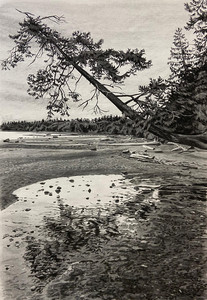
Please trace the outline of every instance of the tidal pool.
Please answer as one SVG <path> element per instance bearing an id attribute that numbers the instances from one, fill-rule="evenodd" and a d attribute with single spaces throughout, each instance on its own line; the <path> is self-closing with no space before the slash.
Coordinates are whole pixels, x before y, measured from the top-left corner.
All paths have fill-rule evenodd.
<path id="1" fill-rule="evenodd" d="M 54 216 L 59 213 L 59 204 L 62 203 L 67 206 L 74 207 L 72 208 L 104 209 L 109 206 L 117 205 L 127 200 L 127 201 L 137 193 L 132 183 L 121 175 L 90 175 L 86 176 L 80 176 L 56 178 L 33 184 L 19 189 L 14 192 L 18 200 L 13 206 L 13 211 L 14 215 L 21 214 L 21 219 L 25 217 L 29 219 L 34 223 L 41 222 L 42 217 Z"/>
<path id="2" fill-rule="evenodd" d="M 64 230 L 76 230 L 76 235 L 79 231 L 80 226 L 88 233 L 97 231 L 102 236 L 113 236 L 119 234 L 129 236 L 127 237 L 140 235 L 140 228 L 138 224 L 139 216 L 135 214 L 144 206 L 150 206 L 149 201 L 159 201 L 159 187 L 152 184 L 147 180 L 140 179 L 140 184 L 135 187 L 130 180 L 121 175 L 88 175 L 84 176 L 77 176 L 56 178 L 35 183 L 21 188 L 12 193 L 18 198 L 16 202 L 0 212 L 1 221 L 2 245 L 1 265 L 3 266 L 3 271 L 2 275 L 3 281 L 1 287 L 4 299 L 30 299 L 31 290 L 33 290 L 34 281 L 31 277 L 31 270 L 25 260 L 25 255 L 28 251 L 28 245 L 40 244 L 42 248 L 46 247 L 45 243 L 53 244 L 51 237 L 54 233 L 60 236 L 57 240 L 61 240 Z M 129 210 L 135 205 L 135 212 L 134 217 L 129 217 Z M 138 194 L 143 194 L 147 196 L 147 200 L 136 198 Z M 97 221 L 101 223 L 96 225 Z"/>
<path id="3" fill-rule="evenodd" d="M 115 268 L 129 260 L 129 266 L 134 259 L 128 255 L 144 249 L 146 243 L 145 226 L 150 225 L 145 221 L 150 212 L 155 211 L 164 202 L 169 201 L 173 203 L 173 199 L 177 196 L 180 200 L 185 199 L 206 201 L 206 184 L 192 185 L 166 185 L 160 186 L 161 180 L 137 177 L 136 186 L 128 179 L 121 175 L 87 175 L 68 177 L 56 178 L 29 185 L 14 191 L 17 198 L 16 202 L 1 212 L 2 254 L 0 258 L 2 269 L 1 280 L 2 300 L 34 300 L 51 299 L 39 296 L 50 290 L 62 277 L 67 272 L 72 272 L 74 266 L 80 264 L 80 257 L 84 260 L 91 259 L 93 267 L 96 263 L 99 269 L 102 265 L 96 256 L 98 252 L 102 260 L 109 255 L 109 265 Z M 170 206 L 169 217 L 174 218 L 180 217 L 174 206 Z M 68 288 L 69 280 L 66 284 L 66 291 Z M 164 229 L 162 225 L 160 230 Z M 91 273 L 89 268 L 87 272 Z"/>
<path id="4" fill-rule="evenodd" d="M 1 222 L 2 247 L 1 266 L 3 267 L 1 288 L 4 299 L 30 299 L 28 295 L 31 291 L 33 283 L 29 277 L 31 276 L 30 271 L 23 257 L 29 240 L 33 238 L 38 239 L 42 239 L 42 227 L 44 226 L 46 218 L 58 218 L 60 214 L 61 205 L 75 210 L 82 215 L 85 213 L 91 216 L 99 214 L 107 214 L 109 207 L 115 207 L 120 204 L 133 198 L 137 192 L 134 188 L 133 184 L 122 175 L 96 175 L 92 176 L 79 176 L 58 178 L 42 181 L 16 190 L 13 194 L 17 197 L 17 201 L 4 210 L 0 212 Z"/>

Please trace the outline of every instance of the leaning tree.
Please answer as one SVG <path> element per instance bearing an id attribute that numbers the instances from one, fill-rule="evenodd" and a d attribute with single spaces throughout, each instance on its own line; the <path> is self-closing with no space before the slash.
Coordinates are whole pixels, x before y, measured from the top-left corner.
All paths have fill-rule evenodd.
<path id="1" fill-rule="evenodd" d="M 133 120 L 138 126 L 142 125 L 142 130 L 146 130 L 161 138 L 175 142 L 207 149 L 205 137 L 199 136 L 180 135 L 170 130 L 158 122 L 156 124 L 157 114 L 162 114 L 168 100 L 170 89 L 161 79 L 151 81 L 148 87 L 140 87 L 138 94 L 128 95 L 115 91 L 114 87 L 120 87 L 127 78 L 136 74 L 137 71 L 143 70 L 151 66 L 151 61 L 146 59 L 144 50 L 132 49 L 125 51 L 119 51 L 112 49 L 102 50 L 103 39 L 95 43 L 89 33 L 76 31 L 69 38 L 65 38 L 55 30 L 45 24 L 45 20 L 59 23 L 63 21 L 62 17 L 55 16 L 41 17 L 36 17 L 32 14 L 25 12 L 25 17 L 24 21 L 20 23 L 20 28 L 16 34 L 9 37 L 14 41 L 15 45 L 7 59 L 2 62 L 3 69 L 7 69 L 14 68 L 18 63 L 23 61 L 29 57 L 34 63 L 37 58 L 41 58 L 44 65 L 36 74 L 31 74 L 27 77 L 29 86 L 28 93 L 36 98 L 49 97 L 49 101 L 47 107 L 49 116 L 56 112 L 63 114 L 68 114 L 69 104 L 70 100 L 77 102 L 78 100 L 84 108 L 89 102 L 95 99 L 95 110 L 100 110 L 98 99 L 101 93 L 111 102 L 126 116 Z M 81 95 L 78 88 L 82 79 L 87 80 L 93 87 L 93 91 L 92 96 L 88 99 L 82 99 Z M 39 47 L 34 53 L 35 45 Z"/>

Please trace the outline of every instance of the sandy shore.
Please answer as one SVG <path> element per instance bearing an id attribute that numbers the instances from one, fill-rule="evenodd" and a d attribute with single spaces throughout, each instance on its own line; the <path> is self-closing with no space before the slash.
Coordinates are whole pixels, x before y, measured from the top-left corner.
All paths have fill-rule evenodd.
<path id="1" fill-rule="evenodd" d="M 3 210 L 17 200 L 11 193 L 17 189 L 41 181 L 54 178 L 80 175 L 123 174 L 137 187 L 140 183 L 140 178 L 149 179 L 154 183 L 162 187 L 159 192 L 160 203 L 156 209 L 149 210 L 146 219 L 141 217 L 140 223 L 144 229 L 144 237 L 131 239 L 118 237 L 114 240 L 109 239 L 106 250 L 102 244 L 99 258 L 93 257 L 94 267 L 88 268 L 83 258 L 79 265 L 66 272 L 67 268 L 54 279 L 49 281 L 40 294 L 37 281 L 25 299 L 120 299 L 130 300 L 135 299 L 179 299 L 194 300 L 205 299 L 205 273 L 206 249 L 205 235 L 206 225 L 207 152 L 198 150 L 186 153 L 172 152 L 173 145 L 148 146 L 148 148 L 136 145 L 136 140 L 120 137 L 108 138 L 101 138 L 92 140 L 77 140 L 63 141 L 56 139 L 49 141 L 28 141 L 24 143 L 4 143 L 0 144 L 1 182 L 1 206 Z M 121 259 L 113 261 L 112 256 L 107 254 L 107 264 L 113 271 L 107 271 L 107 280 L 103 278 L 106 271 L 100 263 L 104 252 L 111 253 L 114 246 L 116 255 Z M 73 262 L 77 262 L 79 253 L 72 251 Z M 132 204 L 131 210 L 127 210 L 127 214 L 134 216 L 135 209 Z M 97 271 L 97 284 L 88 279 L 93 277 Z M 85 270 L 74 278 L 72 274 L 78 270 Z M 62 282 L 70 282 L 70 292 Z M 60 298 L 56 296 L 54 287 L 58 288 Z M 149 157 L 141 160 L 139 155 L 146 155 Z M 118 271 L 121 265 L 123 266 L 123 274 Z M 129 156 L 134 152 L 138 156 L 133 158 Z M 134 245 L 139 245 L 138 250 L 133 250 Z M 15 299 L 8 296 L 5 300 Z M 76 287 L 72 285 L 73 281 L 76 282 Z M 84 279 L 86 284 L 80 284 Z M 91 291 L 97 289 L 97 293 Z M 84 298 L 81 298 L 81 291 Z"/>
<path id="2" fill-rule="evenodd" d="M 166 172 L 177 173 L 185 175 L 189 173 L 198 178 L 206 178 L 207 155 L 205 151 L 198 151 L 186 153 L 180 153 L 171 151 L 175 146 L 167 146 L 165 145 L 153 147 L 157 150 L 161 150 L 161 153 L 155 153 L 155 151 L 147 149 L 142 146 L 137 146 L 136 140 L 129 141 L 129 138 L 120 137 L 113 139 L 107 144 L 107 141 L 100 142 L 96 151 L 90 150 L 97 146 L 94 138 L 94 143 L 86 141 L 84 144 L 76 138 L 67 142 L 59 142 L 55 139 L 47 141 L 46 147 L 39 138 L 35 141 L 28 140 L 24 143 L 16 144 L 13 140 L 9 143 L 0 143 L 1 189 L 1 199 L 0 204 L 3 209 L 15 200 L 12 194 L 14 190 L 23 186 L 43 180 L 57 177 L 86 174 L 115 174 L 123 172 L 134 173 L 141 171 L 155 177 Z M 156 163 L 151 170 L 153 161 L 148 163 L 133 159 L 129 159 L 129 155 L 123 153 L 124 149 L 141 153 L 147 153 L 154 156 L 165 163 L 161 164 Z M 188 171 L 188 165 L 192 166 Z M 137 143 L 143 142 L 138 139 Z"/>

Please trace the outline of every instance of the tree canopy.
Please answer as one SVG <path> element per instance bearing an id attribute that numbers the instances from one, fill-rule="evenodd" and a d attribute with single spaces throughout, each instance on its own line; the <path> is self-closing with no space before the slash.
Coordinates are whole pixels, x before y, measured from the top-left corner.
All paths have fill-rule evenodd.
<path id="1" fill-rule="evenodd" d="M 109 92 L 105 85 L 100 85 L 100 80 L 102 80 L 112 87 L 113 85 L 120 86 L 126 78 L 136 74 L 137 71 L 151 67 L 151 61 L 146 59 L 144 50 L 130 49 L 126 51 L 110 49 L 102 50 L 103 39 L 95 42 L 92 38 L 90 33 L 76 31 L 72 33 L 68 39 L 64 37 L 44 23 L 45 20 L 60 23 L 63 21 L 63 17 L 54 16 L 42 17 L 35 17 L 29 13 L 25 13 L 26 18 L 20 24 L 20 28 L 15 35 L 9 37 L 14 40 L 15 46 L 12 50 L 10 56 L 2 63 L 3 69 L 8 69 L 16 67 L 17 63 L 21 62 L 28 58 L 32 59 L 32 62 L 41 57 L 44 59 L 44 67 L 39 70 L 36 75 L 32 74 L 28 75 L 28 82 L 29 86 L 28 93 L 36 98 L 36 99 L 47 96 L 51 99 L 48 105 L 49 115 L 51 116 L 53 112 L 59 112 L 63 114 L 68 114 L 69 105 L 68 100 L 78 101 L 82 101 L 82 105 L 86 106 L 90 100 L 96 99 L 97 101 L 100 92 L 105 95 Z M 93 93 L 90 99 L 83 99 L 77 87 L 84 76 L 94 87 Z M 38 47 L 36 53 L 32 52 L 35 43 Z M 94 108 L 99 110 L 98 101 Z"/>
<path id="2" fill-rule="evenodd" d="M 185 29 L 193 31 L 195 39 L 192 45 L 188 42 L 182 29 L 178 28 L 175 33 L 173 45 L 171 49 L 169 62 L 171 73 L 169 78 L 150 79 L 149 85 L 141 86 L 136 94 L 129 95 L 114 89 L 116 87 L 120 88 L 126 79 L 140 71 L 148 68 L 152 65 L 151 61 L 146 59 L 144 50 L 132 49 L 127 50 L 103 49 L 103 39 L 95 42 L 92 38 L 90 33 L 75 31 L 68 39 L 44 23 L 54 22 L 59 24 L 65 20 L 60 16 L 37 17 L 27 12 L 23 13 L 25 17 L 16 35 L 9 37 L 16 43 L 9 56 L 2 64 L 3 69 L 8 69 L 16 67 L 17 63 L 21 62 L 28 58 L 34 63 L 40 57 L 43 67 L 35 74 L 29 74 L 28 79 L 29 88 L 28 93 L 36 98 L 49 97 L 49 102 L 47 107 L 49 116 L 56 112 L 63 114 L 68 114 L 70 100 L 77 102 L 80 101 L 80 105 L 84 107 L 91 101 L 95 99 L 94 111 L 101 111 L 98 100 L 101 93 L 111 101 L 120 111 L 133 120 L 141 130 L 146 130 L 162 138 L 191 145 L 197 145 L 190 137 L 186 138 L 179 134 L 199 134 L 204 132 L 207 127 L 207 49 L 206 45 L 207 35 L 207 0 L 193 0 L 184 6 L 190 16 Z M 93 87 L 93 92 L 91 97 L 87 99 L 83 98 L 78 88 L 82 79 L 86 79 Z M 201 147 L 207 148 L 205 142 Z"/>

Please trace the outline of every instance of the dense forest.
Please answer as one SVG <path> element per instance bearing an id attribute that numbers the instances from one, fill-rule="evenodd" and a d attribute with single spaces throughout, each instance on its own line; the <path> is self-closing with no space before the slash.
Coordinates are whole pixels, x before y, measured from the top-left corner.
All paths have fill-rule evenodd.
<path id="1" fill-rule="evenodd" d="M 89 119 L 84 119 L 80 118 L 68 120 L 58 119 L 51 119 L 31 122 L 27 121 L 18 121 L 6 122 L 1 125 L 1 130 L 14 131 L 37 131 L 60 132 L 88 133 L 103 133 L 112 134 L 133 135 L 142 136 L 139 129 L 136 127 L 134 122 L 128 118 L 117 116 L 104 116 L 99 118 Z"/>

